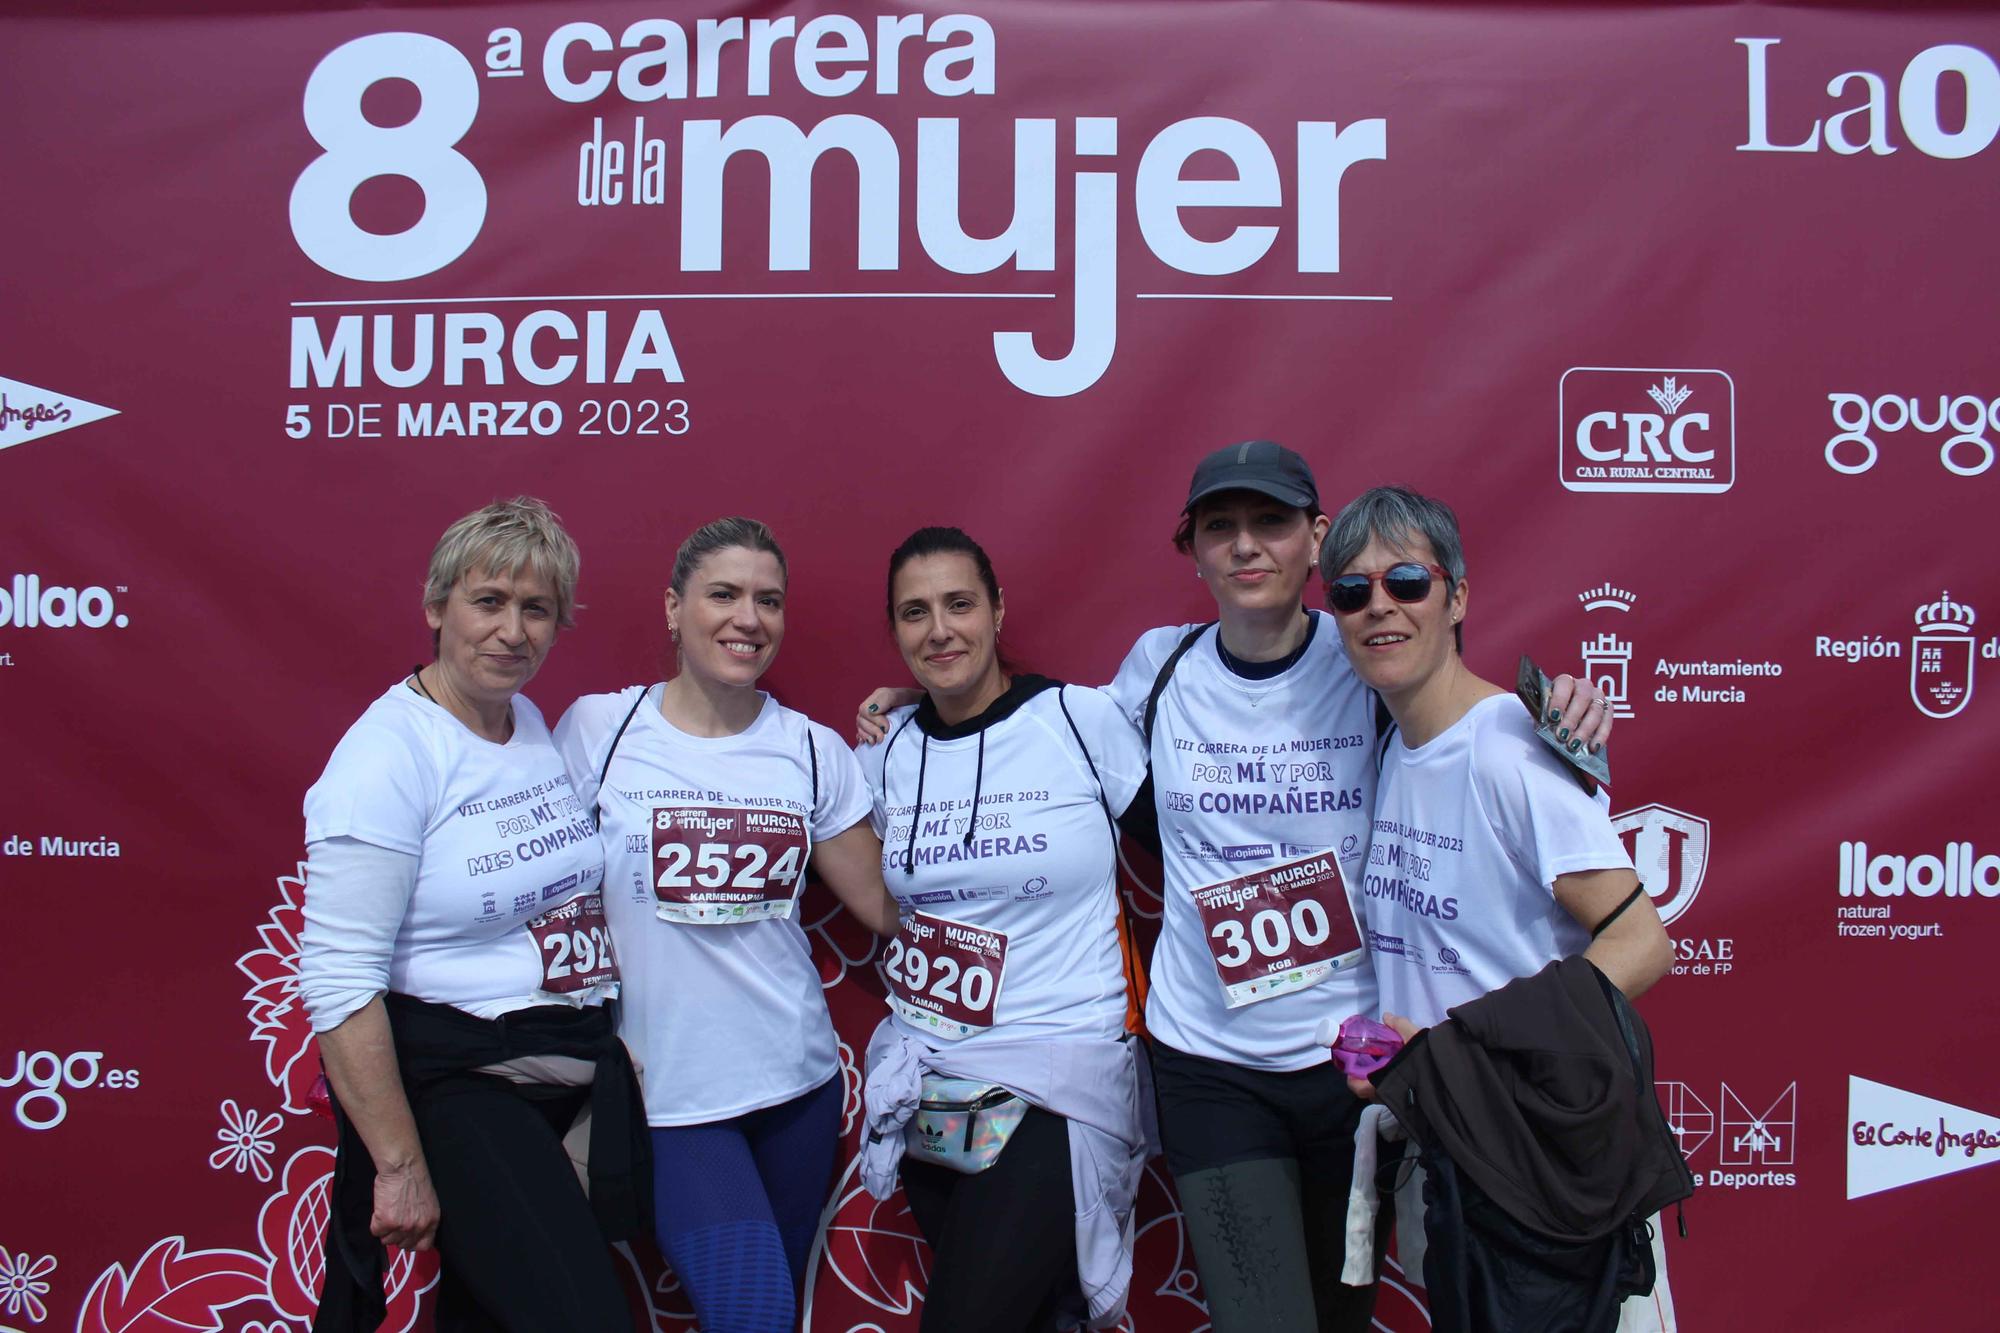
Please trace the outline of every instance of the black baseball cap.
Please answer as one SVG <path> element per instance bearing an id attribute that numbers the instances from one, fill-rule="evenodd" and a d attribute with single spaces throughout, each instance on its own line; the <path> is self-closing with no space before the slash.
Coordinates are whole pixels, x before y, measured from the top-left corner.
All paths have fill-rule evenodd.
<path id="1" fill-rule="evenodd" d="M 1310 468 L 1297 453 L 1271 440 L 1253 440 L 1225 447 L 1206 456 L 1195 468 L 1184 513 L 1190 511 L 1204 498 L 1229 490 L 1247 490 L 1263 494 L 1280 502 L 1310 512 L 1320 508 L 1315 481 Z"/>

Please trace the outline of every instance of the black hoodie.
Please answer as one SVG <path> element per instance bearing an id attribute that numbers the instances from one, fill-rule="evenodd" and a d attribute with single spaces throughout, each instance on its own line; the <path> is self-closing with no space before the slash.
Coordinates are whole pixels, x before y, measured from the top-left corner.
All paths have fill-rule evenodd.
<path id="1" fill-rule="evenodd" d="M 966 825 L 965 842 L 969 844 L 979 826 L 978 814 L 983 780 L 985 731 L 1012 715 L 1033 698 L 1046 690 L 1060 688 L 1062 683 L 1038 674 L 1014 675 L 1007 689 L 981 712 L 958 723 L 945 723 L 928 694 L 919 702 L 909 722 L 898 728 L 885 747 L 884 768 L 887 772 L 887 752 L 910 724 L 917 725 L 923 747 L 913 809 L 922 811 L 929 740 L 949 741 L 975 735 L 980 737 L 970 815 Z M 902 860 L 905 873 L 911 872 L 918 820 L 913 816 Z"/>

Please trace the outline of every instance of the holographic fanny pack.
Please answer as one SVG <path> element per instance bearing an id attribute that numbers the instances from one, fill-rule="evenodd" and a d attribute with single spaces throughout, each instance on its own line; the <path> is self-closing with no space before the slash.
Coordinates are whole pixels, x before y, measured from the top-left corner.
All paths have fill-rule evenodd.
<path id="1" fill-rule="evenodd" d="M 975 1174 L 994 1164 L 1030 1104 L 1003 1086 L 971 1080 L 924 1076 L 917 1110 L 905 1128 L 905 1150 L 910 1157 L 966 1174 Z"/>

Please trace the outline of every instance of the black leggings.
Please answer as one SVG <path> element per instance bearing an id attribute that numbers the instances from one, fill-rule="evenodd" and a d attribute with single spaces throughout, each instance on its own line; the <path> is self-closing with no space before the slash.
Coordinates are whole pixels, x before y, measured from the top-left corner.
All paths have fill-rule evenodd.
<path id="1" fill-rule="evenodd" d="M 1358 1333 L 1371 1327 L 1375 1287 L 1347 1287 L 1340 1282 L 1355 1132 L 1362 1106 L 1348 1089 L 1339 1067 L 1329 1063 L 1298 1071 L 1263 1071 L 1200 1057 L 1154 1042 L 1150 1048 L 1163 1142 L 1215 1333 Z M 1386 1239 L 1388 1207 L 1384 1206 L 1381 1238 Z"/>
<path id="2" fill-rule="evenodd" d="M 589 1087 L 557 1091 L 471 1074 L 435 1088 L 413 1110 L 440 1209 L 437 1243 L 443 1260 L 438 1296 L 437 1328 L 443 1333 L 503 1330 L 507 1333 L 625 1333 L 633 1322 L 606 1243 L 560 1139 L 591 1094 Z"/>
<path id="3" fill-rule="evenodd" d="M 922 1333 L 1018 1333 L 1054 1329 L 1059 1306 L 1078 1292 L 1075 1221 L 1067 1119 L 1031 1106 L 993 1166 L 971 1176 L 905 1157 L 900 1172 L 910 1210 L 935 1253 L 921 1321 Z"/>

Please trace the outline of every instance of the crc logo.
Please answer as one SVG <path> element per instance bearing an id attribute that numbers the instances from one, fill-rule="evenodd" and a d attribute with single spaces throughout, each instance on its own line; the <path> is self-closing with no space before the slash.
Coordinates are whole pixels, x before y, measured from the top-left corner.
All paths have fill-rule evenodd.
<path id="1" fill-rule="evenodd" d="M 1735 459 L 1733 380 L 1723 371 L 1580 367 L 1566 371 L 1559 384 L 1559 479 L 1566 489 L 1583 492 L 1720 493 L 1733 486 Z"/>
<path id="2" fill-rule="evenodd" d="M 1612 816 L 1612 821 L 1663 923 L 1670 923 L 1685 913 L 1694 901 L 1704 880 L 1710 849 L 1710 824 L 1706 819 L 1655 803 Z"/>
<path id="3" fill-rule="evenodd" d="M 1849 476 L 1869 472 L 1879 460 L 1880 450 L 1874 437 L 1896 435 L 1909 428 L 1928 436 L 1947 435 L 1939 449 L 1939 461 L 1946 470 L 1961 477 L 1981 476 L 1995 465 L 1995 448 L 1985 436 L 1988 427 L 2000 432 L 2000 396 L 1987 401 L 1970 394 L 1936 396 L 1934 408 L 1919 398 L 1885 393 L 1871 400 L 1860 394 L 1839 392 L 1827 394 L 1835 433 L 1826 443 L 1823 456 L 1830 469 Z"/>

